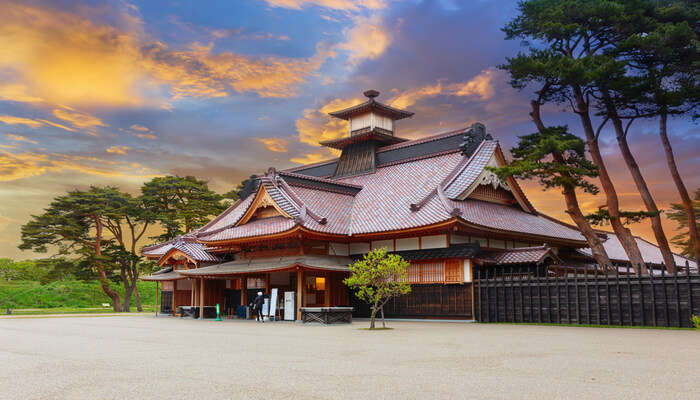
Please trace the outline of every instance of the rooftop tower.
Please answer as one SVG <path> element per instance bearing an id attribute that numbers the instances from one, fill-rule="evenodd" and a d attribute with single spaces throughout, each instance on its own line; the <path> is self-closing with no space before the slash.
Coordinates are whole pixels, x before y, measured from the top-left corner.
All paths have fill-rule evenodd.
<path id="1" fill-rule="evenodd" d="M 348 135 L 342 138 L 330 141 L 321 142 L 322 145 L 342 151 L 333 178 L 350 176 L 374 171 L 376 167 L 376 150 L 381 147 L 406 141 L 405 139 L 395 136 L 396 128 L 396 121 L 413 116 L 412 112 L 395 108 L 374 100 L 380 93 L 375 90 L 367 90 L 363 94 L 369 99 L 363 103 L 341 110 L 329 113 L 333 117 L 348 121 Z"/>

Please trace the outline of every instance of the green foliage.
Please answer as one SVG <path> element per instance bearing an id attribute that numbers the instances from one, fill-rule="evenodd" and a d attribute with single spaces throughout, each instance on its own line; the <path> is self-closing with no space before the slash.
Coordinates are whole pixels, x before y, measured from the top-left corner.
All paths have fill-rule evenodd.
<path id="1" fill-rule="evenodd" d="M 546 188 L 582 189 L 583 191 L 595 194 L 599 191 L 596 186 L 585 179 L 598 176 L 597 168 L 594 164 L 585 158 L 585 143 L 575 135 L 568 133 L 566 125 L 546 128 L 542 131 L 520 137 L 517 146 L 511 149 L 511 153 L 514 158 L 510 164 L 502 167 L 486 167 L 498 175 L 501 180 L 510 177 L 526 179 L 536 178 Z"/>
<path id="2" fill-rule="evenodd" d="M 651 218 L 659 215 L 661 211 L 657 212 L 643 211 L 621 211 L 619 213 L 619 218 L 626 224 L 638 223 L 647 218 Z M 603 208 L 599 208 L 596 212 L 586 215 L 586 217 L 593 225 L 603 225 L 609 223 L 611 218 L 607 209 Z"/>
<path id="3" fill-rule="evenodd" d="M 696 315 L 692 315 L 691 320 L 692 325 L 697 329 L 700 329 L 700 317 Z"/>
<path id="4" fill-rule="evenodd" d="M 81 281 L 69 280 L 54 282 L 44 285 L 34 281 L 20 281 L 6 282 L 0 281 L 0 309 L 13 308 L 35 308 L 68 307 L 80 308 L 99 307 L 104 303 L 111 303 L 111 299 L 105 295 L 96 281 Z M 141 300 L 144 304 L 155 304 L 155 284 L 151 282 L 138 282 L 137 286 Z M 125 290 L 119 285 L 113 283 L 113 289 L 118 291 L 123 295 Z"/>
<path id="5" fill-rule="evenodd" d="M 176 176 L 156 177 L 143 185 L 141 189 L 144 203 L 147 209 L 153 210 L 156 219 L 166 231 L 155 239 L 159 241 L 165 241 L 192 230 L 208 222 L 211 217 L 225 210 L 226 204 L 224 197 L 209 189 L 207 182 L 191 176 L 184 177 Z M 226 195 L 234 196 L 234 192 Z"/>
<path id="6" fill-rule="evenodd" d="M 374 329 L 375 314 L 380 311 L 386 302 L 392 298 L 409 293 L 411 289 L 408 279 L 408 271 L 409 263 L 400 256 L 393 254 L 388 254 L 384 248 L 380 248 L 365 254 L 363 258 L 350 265 L 351 275 L 343 281 L 346 285 L 355 290 L 358 298 L 370 304 L 372 309 L 370 329 Z"/>
<path id="7" fill-rule="evenodd" d="M 682 203 L 672 203 L 670 206 L 670 211 L 667 211 L 666 215 L 678 224 L 678 229 L 683 232 L 671 238 L 672 243 L 682 248 L 682 254 L 690 257 L 694 257 L 694 252 L 690 242 L 690 236 L 688 230 L 688 222 L 687 213 Z M 696 221 L 699 231 L 700 229 L 700 221 L 697 219 L 700 215 L 700 188 L 696 189 L 693 201 L 693 208 L 695 209 Z"/>

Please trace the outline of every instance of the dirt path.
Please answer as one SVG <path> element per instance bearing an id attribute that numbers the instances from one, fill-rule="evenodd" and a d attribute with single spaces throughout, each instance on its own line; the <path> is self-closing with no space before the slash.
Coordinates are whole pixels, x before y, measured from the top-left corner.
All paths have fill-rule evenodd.
<path id="1" fill-rule="evenodd" d="M 327 327 L 289 323 L 221 322 L 143 316 L 131 318 L 65 318 L 0 320 L 0 397 L 9 399 L 104 398 L 143 398 L 332 399 L 355 398 L 390 399 L 474 398 L 479 399 L 621 399 L 689 399 L 698 391 L 700 350 L 700 334 L 692 331 L 679 331 L 435 323 L 392 322 L 393 330 L 374 332 L 356 329 L 367 323 Z"/>

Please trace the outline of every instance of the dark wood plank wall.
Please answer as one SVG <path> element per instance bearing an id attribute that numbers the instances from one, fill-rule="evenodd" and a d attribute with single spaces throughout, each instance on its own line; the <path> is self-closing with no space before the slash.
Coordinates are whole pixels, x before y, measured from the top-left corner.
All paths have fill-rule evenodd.
<path id="1" fill-rule="evenodd" d="M 445 319 L 472 319 L 472 286 L 469 282 L 464 284 L 417 284 L 411 285 L 412 289 L 409 294 L 391 300 L 384 306 L 385 318 L 422 318 Z M 352 295 L 350 304 L 355 308 L 354 317 L 366 317 L 370 315 L 369 305 Z"/>

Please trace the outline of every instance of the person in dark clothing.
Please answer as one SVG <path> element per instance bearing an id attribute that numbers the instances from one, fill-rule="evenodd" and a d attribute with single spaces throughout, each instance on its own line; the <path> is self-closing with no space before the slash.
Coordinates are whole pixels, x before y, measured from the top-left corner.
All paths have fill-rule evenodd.
<path id="1" fill-rule="evenodd" d="M 262 292 L 258 292 L 253 302 L 254 311 L 256 316 L 256 320 L 260 322 L 264 322 L 263 315 L 263 309 L 264 299 L 263 294 Z"/>

